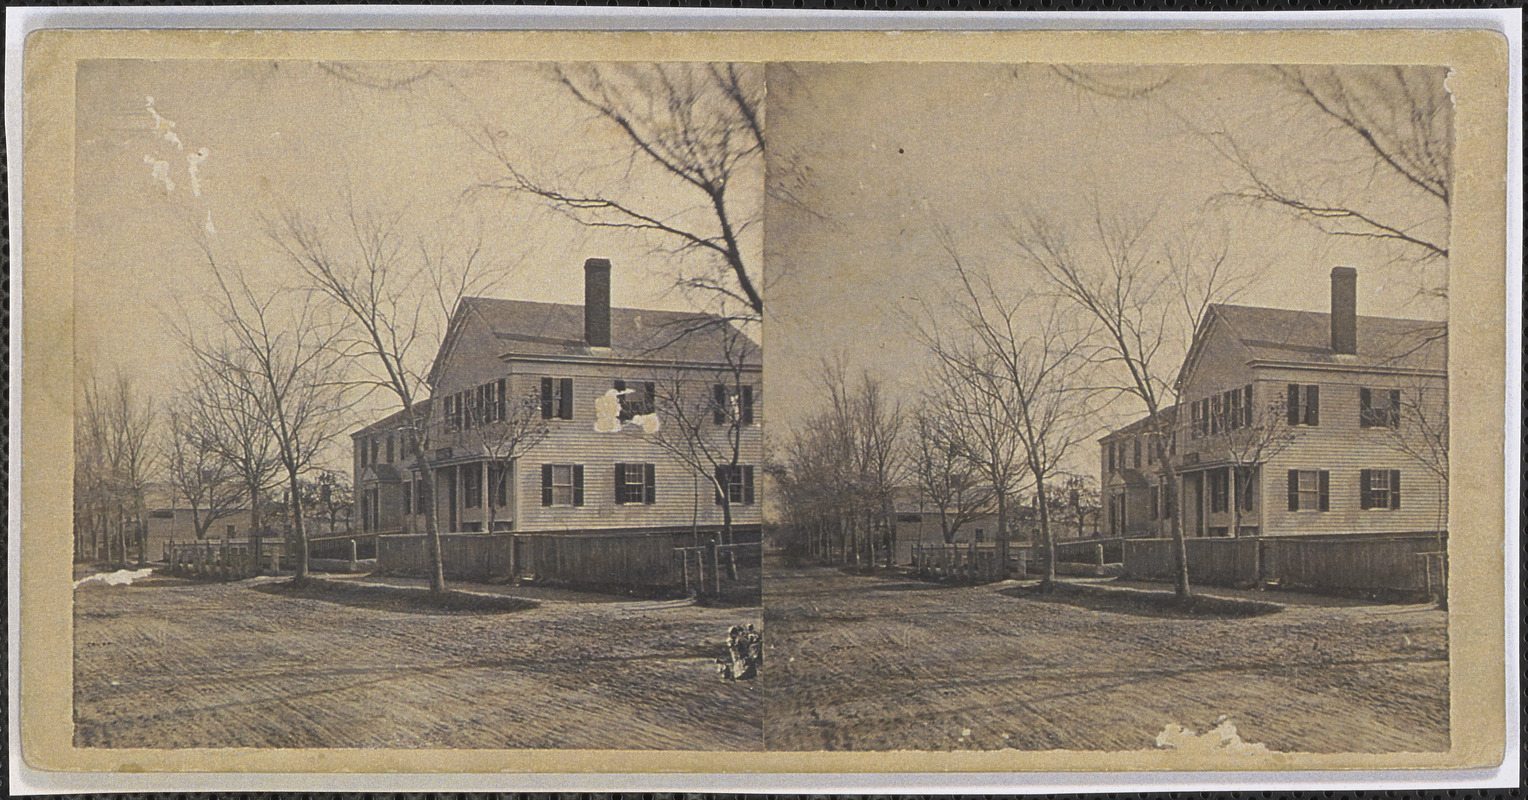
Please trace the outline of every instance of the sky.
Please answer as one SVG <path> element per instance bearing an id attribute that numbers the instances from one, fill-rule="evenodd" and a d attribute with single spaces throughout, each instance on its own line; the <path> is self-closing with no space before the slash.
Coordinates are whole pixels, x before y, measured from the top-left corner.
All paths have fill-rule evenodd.
<path id="1" fill-rule="evenodd" d="M 577 103 L 543 65 L 520 63 L 389 64 L 276 61 L 111 61 L 82 62 L 77 75 L 76 166 L 76 354 L 83 368 L 119 369 L 152 385 L 160 402 L 170 393 L 187 359 L 176 329 L 212 330 L 205 304 L 215 286 L 198 241 L 264 288 L 295 287 L 296 275 L 265 233 L 266 221 L 293 212 L 321 225 L 342 223 L 346 208 L 397 218 L 402 241 L 460 245 L 480 237 L 492 282 L 482 295 L 582 304 L 582 263 L 591 256 L 611 259 L 613 305 L 683 311 L 694 304 L 672 288 L 678 261 L 665 242 L 628 231 L 603 231 L 582 226 L 527 196 L 480 188 L 506 172 L 473 138 L 484 133 L 495 138 L 532 176 L 557 186 L 608 190 L 670 213 L 685 214 L 693 199 L 674 190 L 673 181 L 631 162 L 615 131 Z M 761 213 L 763 165 L 758 159 L 735 190 L 742 215 Z M 355 428 L 393 410 L 380 395 L 357 407 Z M 747 258 L 758 264 L 761 233 L 743 241 Z M 348 464 L 343 441 L 328 460 L 333 467 Z M 427 362 L 433 344 L 419 351 Z"/>
<path id="2" fill-rule="evenodd" d="M 817 380 L 825 356 L 870 369 L 910 403 L 921 390 L 927 360 L 908 323 L 925 303 L 937 305 L 950 286 L 950 257 L 939 242 L 941 229 L 964 263 L 997 273 L 1015 292 L 1034 288 L 1035 278 L 1018 270 L 1012 222 L 1029 212 L 1072 227 L 1085 226 L 1095 207 L 1114 217 L 1150 216 L 1157 230 L 1174 237 L 1215 236 L 1226 243 L 1229 260 L 1250 282 L 1235 303 L 1326 311 L 1331 266 L 1359 267 L 1359 313 L 1441 320 L 1445 304 L 1417 298 L 1418 281 L 1446 282 L 1441 265 L 1420 276 L 1371 243 L 1325 235 L 1279 212 L 1214 199 L 1240 185 L 1241 177 L 1200 131 L 1229 131 L 1262 164 L 1285 165 L 1308 185 L 1322 183 L 1355 197 L 1389 188 L 1358 169 L 1351 150 L 1313 124 L 1306 110 L 1252 67 L 1098 68 L 1093 74 L 1123 88 L 1167 85 L 1141 98 L 1122 100 L 1083 91 L 1046 65 L 924 64 L 794 64 L 769 67 L 770 187 L 790 186 L 788 202 L 772 194 L 766 206 L 766 264 L 770 286 L 765 325 L 771 337 L 766 377 L 770 395 L 802 400 L 771 407 L 776 439 L 816 410 Z M 1137 402 L 1113 403 L 1099 423 L 1114 426 L 1144 413 Z M 1447 225 L 1419 206 L 1403 209 L 1434 229 Z"/>

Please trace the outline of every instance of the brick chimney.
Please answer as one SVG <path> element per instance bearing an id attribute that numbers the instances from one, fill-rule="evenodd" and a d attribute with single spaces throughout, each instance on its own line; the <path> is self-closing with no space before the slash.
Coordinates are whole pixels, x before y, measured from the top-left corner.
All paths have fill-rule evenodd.
<path id="1" fill-rule="evenodd" d="M 1357 271 L 1351 267 L 1334 267 L 1331 272 L 1331 347 L 1335 354 L 1356 354 L 1356 293 Z"/>
<path id="2" fill-rule="evenodd" d="M 611 262 L 603 258 L 588 258 L 585 263 L 585 299 L 584 322 L 586 343 L 592 347 L 610 347 L 611 332 L 610 313 L 610 284 Z"/>

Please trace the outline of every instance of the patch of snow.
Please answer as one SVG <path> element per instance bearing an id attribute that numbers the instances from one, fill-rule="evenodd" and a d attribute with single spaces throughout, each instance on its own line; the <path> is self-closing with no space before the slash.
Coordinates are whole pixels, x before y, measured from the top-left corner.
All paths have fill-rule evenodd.
<path id="1" fill-rule="evenodd" d="M 109 573 L 98 573 L 74 582 L 73 587 L 77 588 L 83 584 L 95 581 L 102 582 L 108 585 L 129 585 L 136 580 L 149 577 L 153 571 L 152 567 L 136 570 L 119 570 Z"/>

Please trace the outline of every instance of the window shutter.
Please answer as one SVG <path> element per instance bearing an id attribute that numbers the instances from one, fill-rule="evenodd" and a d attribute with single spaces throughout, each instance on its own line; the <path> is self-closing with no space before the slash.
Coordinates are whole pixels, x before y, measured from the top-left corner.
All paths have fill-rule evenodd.
<path id="1" fill-rule="evenodd" d="M 1400 509 L 1400 470 L 1390 470 L 1390 509 Z"/>
<path id="2" fill-rule="evenodd" d="M 569 420 L 573 419 L 573 378 L 561 378 L 559 418 Z"/>
<path id="3" fill-rule="evenodd" d="M 745 505 L 750 505 L 754 504 L 754 478 L 752 466 L 741 466 L 743 473 L 743 501 Z"/>
<path id="4" fill-rule="evenodd" d="M 1252 411 L 1253 399 L 1253 387 L 1250 383 L 1243 387 L 1244 400 L 1243 401 L 1243 425 L 1249 428 L 1253 423 L 1253 415 Z"/>
<path id="5" fill-rule="evenodd" d="M 502 421 L 507 419 L 507 404 L 508 400 L 507 393 L 507 379 L 502 378 L 497 381 L 496 414 L 497 420 Z"/>
<path id="6" fill-rule="evenodd" d="M 644 413 L 653 414 L 656 410 L 656 387 L 654 382 L 645 382 L 643 385 L 645 395 L 644 398 Z"/>
<path id="7" fill-rule="evenodd" d="M 725 494 L 728 484 L 727 468 L 718 466 L 715 470 L 715 478 L 717 491 L 715 501 L 716 505 L 722 505 L 726 499 Z"/>
<path id="8" fill-rule="evenodd" d="M 1399 428 L 1400 406 L 1400 391 L 1392 389 L 1389 393 L 1389 408 L 1386 421 L 1388 426 L 1394 428 Z"/>
<path id="9" fill-rule="evenodd" d="M 544 377 L 541 381 L 541 414 L 543 419 L 551 419 L 554 413 L 553 404 L 553 379 L 549 377 Z"/>
<path id="10" fill-rule="evenodd" d="M 1361 501 L 1360 505 L 1361 509 L 1369 509 L 1372 507 L 1371 500 L 1371 471 L 1366 469 L 1360 471 L 1360 489 Z"/>
<path id="11" fill-rule="evenodd" d="M 584 470 L 582 465 L 573 465 L 572 469 L 573 477 L 573 506 L 584 506 Z"/>
<path id="12" fill-rule="evenodd" d="M 624 422 L 630 420 L 633 415 L 632 411 L 635 405 L 632 398 L 619 394 L 627 389 L 625 380 L 614 380 L 612 383 L 613 390 L 617 392 L 617 398 L 619 405 L 618 420 Z"/>
<path id="13" fill-rule="evenodd" d="M 614 469 L 614 499 L 617 504 L 624 503 L 627 501 L 625 493 L 625 469 L 626 465 L 622 463 L 616 463 Z"/>
<path id="14" fill-rule="evenodd" d="M 1301 389 L 1300 385 L 1291 383 L 1287 387 L 1287 424 L 1293 426 L 1301 424 L 1302 418 L 1300 407 L 1301 396 L 1300 395 Z"/>
<path id="15" fill-rule="evenodd" d="M 1370 388 L 1360 388 L 1359 393 L 1360 415 L 1360 423 L 1361 427 L 1370 427 L 1372 418 L 1372 396 Z"/>
<path id="16" fill-rule="evenodd" d="M 553 467 L 549 464 L 544 464 L 541 469 L 542 501 L 542 506 L 549 506 L 553 505 L 553 496 L 552 479 Z"/>
<path id="17" fill-rule="evenodd" d="M 1318 472 L 1319 478 L 1319 511 L 1330 511 L 1330 473 L 1326 470 L 1322 470 Z"/>
<path id="18" fill-rule="evenodd" d="M 655 464 L 646 464 L 644 467 L 644 502 L 647 504 L 655 504 Z"/>
<path id="19" fill-rule="evenodd" d="M 1298 472 L 1297 470 L 1288 470 L 1288 511 L 1299 511 Z"/>
<path id="20" fill-rule="evenodd" d="M 722 384 L 715 384 L 713 387 L 713 424 L 720 425 L 725 424 L 727 416 L 726 411 L 726 387 Z"/>
<path id="21" fill-rule="evenodd" d="M 753 392 L 753 388 L 750 384 L 740 387 L 740 423 L 743 425 L 752 425 L 754 421 L 754 410 L 753 405 L 754 401 Z"/>
<path id="22" fill-rule="evenodd" d="M 1320 399 L 1319 396 L 1319 385 L 1306 385 L 1305 424 L 1312 426 L 1319 426 Z"/>

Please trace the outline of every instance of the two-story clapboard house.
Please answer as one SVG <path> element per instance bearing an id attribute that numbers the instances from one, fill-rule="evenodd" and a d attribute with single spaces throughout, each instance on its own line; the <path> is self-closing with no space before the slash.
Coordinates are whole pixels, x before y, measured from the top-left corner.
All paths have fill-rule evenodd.
<path id="1" fill-rule="evenodd" d="M 1442 530 L 1447 521 L 1447 342 L 1445 322 L 1358 316 L 1356 269 L 1333 268 L 1330 313 L 1216 304 L 1205 313 L 1177 379 L 1180 402 L 1172 422 L 1174 482 L 1165 488 L 1157 470 L 1138 455 L 1149 426 L 1144 419 L 1101 439 L 1108 529 L 1118 534 L 1168 535 L 1173 496 L 1183 499 L 1182 517 L 1186 536 L 1394 533 Z"/>
<path id="2" fill-rule="evenodd" d="M 610 307 L 610 261 L 590 258 L 585 265 L 585 305 L 469 297 L 458 304 L 427 380 L 433 389 L 427 416 L 428 478 L 410 464 L 404 451 L 401 413 L 354 433 L 358 516 L 365 531 L 423 533 L 425 513 L 433 508 L 440 532 L 546 532 L 718 528 L 728 511 L 737 531 L 757 531 L 760 519 L 755 479 L 762 456 L 761 350 L 732 323 L 706 314 Z M 508 430 L 524 437 L 510 459 L 504 442 Z M 424 480 L 433 480 L 433 494 L 423 491 Z"/>
<path id="3" fill-rule="evenodd" d="M 1156 448 L 1152 446 L 1152 436 L 1168 435 L 1169 461 L 1176 451 L 1170 435 L 1177 411 L 1175 406 L 1160 411 L 1161 425 L 1153 425 L 1149 416 L 1109 433 L 1100 439 L 1101 533 L 1111 537 L 1148 537 L 1161 535 L 1172 508 L 1170 491 L 1164 489 Z"/>

